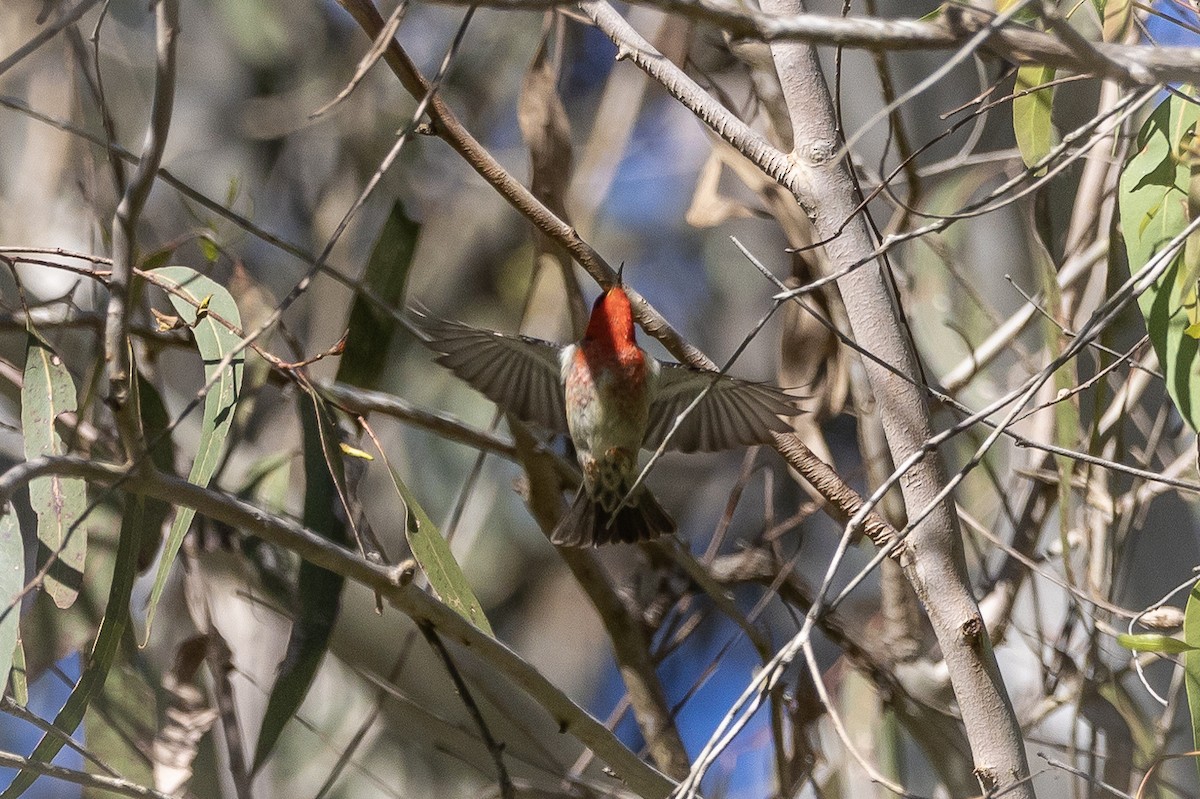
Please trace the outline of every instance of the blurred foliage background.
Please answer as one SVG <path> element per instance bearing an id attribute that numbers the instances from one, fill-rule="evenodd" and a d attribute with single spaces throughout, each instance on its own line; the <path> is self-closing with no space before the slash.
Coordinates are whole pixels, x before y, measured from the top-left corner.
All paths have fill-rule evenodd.
<path id="1" fill-rule="evenodd" d="M 371 42 L 337 2 L 207 0 L 182 4 L 175 106 L 163 166 L 192 193 L 158 181 L 138 227 L 143 259 L 189 266 L 231 289 L 248 331 L 294 289 L 412 118 L 417 104 L 382 63 L 371 68 L 345 100 L 313 117 L 348 84 Z M 569 15 L 547 23 L 542 11 L 481 8 L 474 17 L 438 91 L 476 138 L 517 178 L 527 180 L 532 158 L 518 119 L 523 85 L 545 35 L 574 150 L 564 203 L 572 225 L 691 342 L 722 364 L 770 309 L 775 288 L 730 241 L 734 236 L 781 279 L 817 276 L 815 260 L 783 249 L 805 244 L 806 221 L 661 88 L 644 77 L 602 33 Z M 117 193 L 103 146 L 108 108 L 114 143 L 138 152 L 153 91 L 153 19 L 142 2 L 112 0 L 0 74 L 0 243 L 29 253 L 0 277 L 0 466 L 23 461 L 19 385 L 27 338 L 25 306 L 72 373 L 92 435 L 80 451 L 112 453 L 100 332 L 107 295 L 100 283 L 63 268 L 56 252 L 107 254 Z M 291 628 L 296 559 L 200 519 L 175 569 L 147 647 L 136 646 L 154 571 L 144 571 L 134 592 L 132 631 L 76 739 L 133 781 L 152 784 L 148 749 L 168 706 L 189 708 L 181 726 L 195 733 L 192 796 L 243 794 L 229 752 L 250 758 Z M 253 784 L 254 796 L 476 796 L 496 793 L 493 764 L 437 655 L 407 620 L 349 581 L 313 686 Z M 264 347 L 287 362 L 328 354 L 347 330 L 354 294 L 343 279 L 360 280 L 396 203 L 420 226 L 407 278 L 407 299 L 449 319 L 566 341 L 573 336 L 562 274 L 539 265 L 533 228 L 437 137 L 413 134 Z M 590 599 L 530 515 L 523 467 L 378 413 L 371 419 L 392 465 L 446 536 L 498 637 L 639 752 L 646 745 L 629 713 L 610 639 Z M 880 109 L 946 61 L 943 53 L 891 53 L 883 64 L 868 52 L 822 50 L 865 191 L 898 168 L 903 152 L 928 144 L 913 164 L 868 205 L 882 231 L 896 234 L 967 206 L 1024 169 L 1007 103 L 948 133 L 947 116 L 994 83 L 993 100 L 1013 91 L 1004 64 L 967 61 L 886 119 Z M 1109 233 L 1099 222 L 1069 242 L 1081 169 L 1077 165 L 1029 195 L 890 250 L 898 292 L 931 382 L 940 384 L 1068 258 Z M 841 534 L 773 451 L 665 457 L 648 482 L 679 522 L 681 542 L 710 568 L 751 550 L 771 555 L 771 577 L 728 579 L 733 604 L 773 646 L 792 636 Z M 1092 612 L 1045 578 L 1025 583 L 998 655 L 1029 739 L 1090 771 L 1140 733 L 1138 755 L 1187 746 L 1185 728 L 1145 699 L 1121 649 L 1083 621 Z M 595 555 L 616 595 L 646 623 L 666 697 L 689 756 L 697 754 L 763 658 L 736 622 L 660 553 L 620 547 Z M 825 329 L 784 311 L 770 319 L 730 370 L 739 377 L 776 382 L 810 398 L 800 435 L 864 496 L 872 485 L 851 389 L 856 363 Z M 772 715 L 765 709 L 719 759 L 704 784 L 706 796 L 881 796 L 828 730 L 805 669 L 792 668 L 777 699 L 790 725 L 791 783 L 782 786 Z M 122 507 L 107 495 L 88 517 L 89 552 L 81 601 L 60 611 L 39 591 L 25 597 L 21 621 L 32 714 L 51 719 L 76 680 L 102 615 Z M 297 518 L 305 508 L 299 390 L 250 353 L 247 371 L 259 374 L 215 484 Z M 483 707 L 512 772 L 528 795 L 606 795 L 624 790 L 568 736 L 538 733 L 545 712 L 462 647 L 454 658 Z M 962 753 L 902 735 L 894 698 L 862 675 L 844 637 L 820 635 L 820 662 L 861 749 L 919 796 L 964 783 Z M 714 27 L 637 5 L 624 10 L 631 23 L 739 115 L 778 137 L 760 46 L 733 40 Z M 1112 570 L 1093 587 L 1120 606 L 1141 609 L 1193 574 L 1192 504 L 1167 491 L 1133 513 Z M 494 406 L 440 367 L 411 335 L 399 329 L 369 386 L 484 430 L 496 423 Z M 1054 468 L 1005 443 L 957 489 L 958 504 L 987 530 L 1011 540 L 1018 494 Z M 139 364 L 175 419 L 203 385 L 202 367 L 183 332 L 155 332 L 147 307 L 169 310 L 162 295 L 145 289 L 135 319 Z M 1132 452 L 1156 469 L 1194 446 L 1158 385 L 1140 397 L 1108 458 Z M 913 661 L 890 648 L 885 615 L 908 607 L 873 574 L 837 609 L 840 628 L 896 670 Z M 1052 349 L 1054 336 L 1034 324 L 953 394 L 976 409 L 1000 395 Z M 436 74 L 464 14 L 460 8 L 412 3 L 404 13 L 397 38 L 424 76 Z M 379 460 L 366 465 L 354 493 L 391 561 L 407 556 L 403 506 Z M 1031 557 L 1062 579 L 1062 540 L 1087 533 L 1090 499 L 1079 491 L 1059 519 L 1043 510 Z M 12 53 L 67 10 L 64 4 L 18 0 L 0 5 L 0 53 Z M 1097 113 L 1098 81 L 1059 85 L 1053 122 L 1067 132 Z M 968 529 L 968 557 L 982 597 L 997 581 L 1000 548 L 977 530 Z M 219 631 L 227 656 L 205 653 L 210 670 L 180 678 L 179 660 L 207 622 Z M 0 749 L 28 752 L 41 732 L 17 715 L 0 716 Z M 1110 262 L 1104 247 L 1090 272 L 1070 327 L 1104 296 Z M 185 474 L 200 440 L 196 413 L 173 430 L 176 468 Z M 976 428 L 943 448 L 954 468 L 963 465 L 985 433 Z M 871 14 L 920 17 L 936 3 L 876 2 Z M 1144 334 L 1135 311 L 1109 344 L 1122 353 Z M 1110 388 L 1078 402 L 1085 429 L 1099 421 Z M 875 554 L 864 544 L 851 550 L 834 592 Z M 1041 779 L 1042 796 L 1090 795 L 1076 783 Z M 317 385 L 337 379 L 337 357 L 306 366 Z M 80 789 L 41 779 L 27 795 L 72 796 Z M 97 764 L 68 749 L 57 762 L 95 772 Z M 175 678 L 198 688 L 189 705 L 169 692 Z M 253 231 L 197 200 L 198 193 L 252 223 Z M 17 498 L 33 569 L 29 502 Z M 1164 767 L 1174 781 L 1194 785 L 1187 763 Z M 1165 692 L 1172 672 L 1160 663 L 1149 674 Z M 1021 430 L 1037 440 L 1050 437 L 1033 417 Z M 819 302 L 836 321 L 839 301 L 832 291 Z M 266 231 L 309 257 L 299 258 L 255 231 Z M 586 301 L 599 288 L 576 268 Z M 1098 371 L 1100 360 L 1081 365 L 1077 384 Z M 812 3 L 812 10 L 837 15 L 841 3 Z M 939 425 L 962 418 L 942 405 Z M 1097 28 L 1085 3 L 1080 28 Z"/>

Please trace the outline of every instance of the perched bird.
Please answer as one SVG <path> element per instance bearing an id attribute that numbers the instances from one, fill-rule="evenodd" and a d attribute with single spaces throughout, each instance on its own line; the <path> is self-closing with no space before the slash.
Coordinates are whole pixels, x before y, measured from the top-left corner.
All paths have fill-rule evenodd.
<path id="1" fill-rule="evenodd" d="M 772 441 L 771 433 L 791 430 L 781 417 L 799 414 L 794 398 L 774 386 L 735 379 L 719 373 L 655 360 L 638 346 L 628 295 L 619 281 L 596 300 L 582 341 L 565 346 L 527 337 L 506 335 L 424 316 L 420 323 L 439 362 L 517 418 L 572 437 L 584 483 L 550 537 L 553 543 L 565 546 L 595 546 L 608 543 L 648 541 L 676 529 L 674 521 L 642 486 L 628 501 L 624 499 L 637 478 L 639 449 L 658 449 L 683 411 L 707 389 L 699 404 L 688 413 L 668 441 L 668 448 L 685 452 L 714 451 Z"/>

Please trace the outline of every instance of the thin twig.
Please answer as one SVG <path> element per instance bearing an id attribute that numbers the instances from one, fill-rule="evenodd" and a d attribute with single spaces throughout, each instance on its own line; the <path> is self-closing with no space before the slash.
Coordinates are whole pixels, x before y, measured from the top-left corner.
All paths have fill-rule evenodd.
<path id="1" fill-rule="evenodd" d="M 109 298 L 105 336 L 105 358 L 108 370 L 110 399 L 117 417 L 118 426 L 127 457 L 135 458 L 141 446 L 137 409 L 126 407 L 130 391 L 131 368 L 128 339 L 131 309 L 128 304 L 131 278 L 138 260 L 137 225 L 162 159 L 172 118 L 176 78 L 176 41 L 179 31 L 178 0 L 156 0 L 154 5 L 156 29 L 156 55 L 155 88 L 150 114 L 150 120 L 138 165 L 117 208 L 112 222 L 113 264 L 108 286 Z"/>
<path id="2" fill-rule="evenodd" d="M 59 456 L 20 463 L 0 475 L 0 507 L 4 507 L 15 491 L 37 477 L 53 474 L 82 478 L 105 487 L 123 481 L 124 490 L 159 499 L 175 505 L 195 508 L 198 513 L 295 552 L 299 557 L 381 593 L 392 605 L 418 623 L 428 623 L 442 635 L 461 642 L 544 708 L 558 731 L 569 734 L 591 749 L 623 779 L 630 789 L 652 799 L 668 795 L 674 783 L 630 751 L 613 734 L 507 646 L 473 626 L 454 611 L 412 584 L 412 563 L 388 568 L 371 562 L 326 539 L 289 518 L 271 514 L 254 505 L 216 489 L 200 487 L 181 478 L 152 471 L 138 474 L 138 480 L 126 480 L 131 475 L 127 468 L 77 456 Z"/>
<path id="3" fill-rule="evenodd" d="M 496 767 L 501 799 L 515 799 L 516 792 L 504 762 L 504 745 L 494 738 L 465 681 L 456 666 L 450 654 L 435 629 L 427 622 L 418 625 L 426 640 L 439 656 L 450 677 L 461 700 L 475 723 Z"/>
<path id="4" fill-rule="evenodd" d="M 31 771 L 38 774 L 82 786 L 138 799 L 176 799 L 169 795 L 122 778 L 92 774 L 34 760 L 9 752 L 0 751 L 0 766 L 13 769 Z"/>
<path id="5" fill-rule="evenodd" d="M 77 22 L 84 14 L 99 2 L 99 0 L 82 0 L 66 12 L 53 24 L 43 29 L 25 44 L 0 61 L 0 76 L 35 51 L 63 30 Z"/>

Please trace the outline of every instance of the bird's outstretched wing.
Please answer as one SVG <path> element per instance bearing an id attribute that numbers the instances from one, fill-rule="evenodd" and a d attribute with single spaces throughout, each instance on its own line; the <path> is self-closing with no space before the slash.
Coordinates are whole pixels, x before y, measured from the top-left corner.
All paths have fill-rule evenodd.
<path id="1" fill-rule="evenodd" d="M 697 405 L 684 419 L 668 443 L 668 448 L 685 452 L 715 451 L 756 444 L 772 443 L 771 432 L 788 432 L 791 425 L 778 417 L 797 415 L 803 411 L 794 404 L 798 399 L 773 386 L 740 380 L 713 372 L 665 362 L 659 374 L 657 389 L 649 413 L 649 425 L 643 446 L 649 450 L 659 447 L 679 416 L 708 386 L 712 386 Z"/>
<path id="2" fill-rule="evenodd" d="M 533 422 L 553 432 L 567 432 L 563 392 L 560 375 L 559 346 L 542 340 L 477 329 L 458 323 L 423 315 L 417 318 L 416 326 L 429 337 L 424 343 L 440 355 L 437 360 L 501 407 L 524 421 Z"/>

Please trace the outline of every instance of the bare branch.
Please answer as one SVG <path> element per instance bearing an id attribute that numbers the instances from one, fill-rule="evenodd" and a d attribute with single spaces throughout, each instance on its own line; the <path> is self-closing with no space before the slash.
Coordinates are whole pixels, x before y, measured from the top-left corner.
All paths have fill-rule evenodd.
<path id="1" fill-rule="evenodd" d="M 0 61 L 0 75 L 6 72 L 51 39 L 60 32 L 77 22 L 84 14 L 99 2 L 99 0 L 82 0 L 66 12 L 52 25 L 46 27 L 25 44 Z"/>
<path id="2" fill-rule="evenodd" d="M 93 774 L 29 759 L 12 753 L 0 751 L 0 767 L 32 771 L 44 776 L 83 786 L 137 799 L 175 799 L 169 795 L 121 778 Z"/>
<path id="3" fill-rule="evenodd" d="M 481 632 L 452 610 L 412 583 L 412 562 L 389 568 L 376 564 L 337 545 L 292 520 L 268 513 L 245 501 L 216 490 L 199 487 L 180 478 L 149 471 L 130 481 L 131 473 L 123 467 L 73 456 L 39 459 L 19 464 L 0 476 L 0 508 L 20 486 L 39 476 L 54 474 L 73 476 L 196 509 L 200 514 L 293 551 L 302 558 L 377 592 L 414 622 L 428 624 L 444 636 L 463 644 L 540 704 L 553 719 L 559 731 L 570 734 L 601 757 L 634 791 L 655 799 L 667 796 L 673 783 L 622 744 L 617 737 L 503 643 Z"/>
<path id="4" fill-rule="evenodd" d="M 156 26 L 156 80 L 149 124 L 137 168 L 117 208 L 112 225 L 113 251 L 113 267 L 109 282 L 109 299 L 105 337 L 105 359 L 108 365 L 110 398 L 114 405 L 127 455 L 133 457 L 140 446 L 136 409 L 125 409 L 131 375 L 128 339 L 131 310 L 128 305 L 130 281 L 138 260 L 137 225 L 162 160 L 172 116 L 176 77 L 176 41 L 179 30 L 178 0 L 156 0 L 154 5 Z"/>

